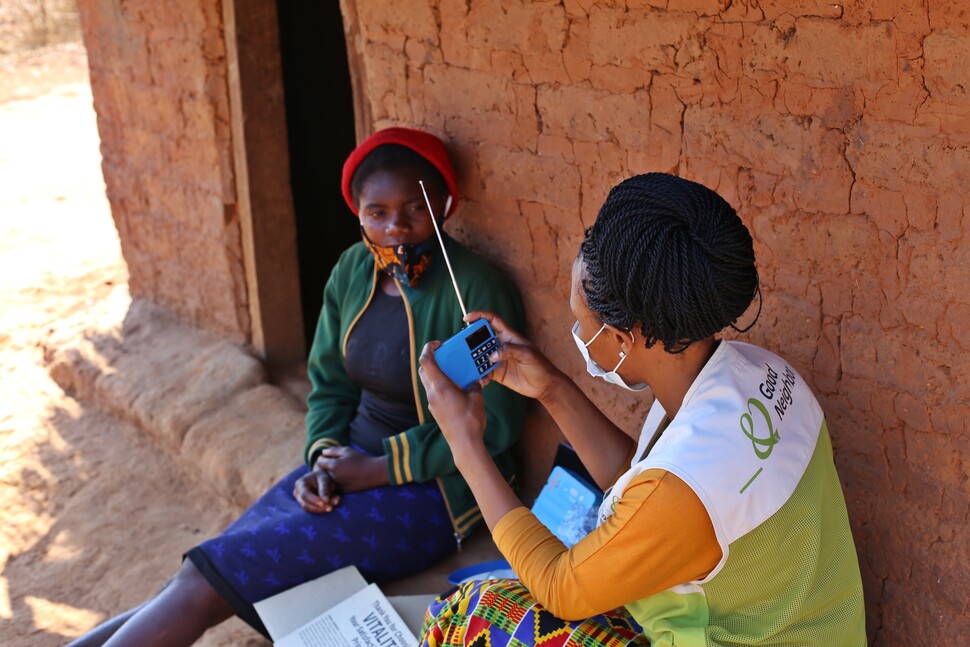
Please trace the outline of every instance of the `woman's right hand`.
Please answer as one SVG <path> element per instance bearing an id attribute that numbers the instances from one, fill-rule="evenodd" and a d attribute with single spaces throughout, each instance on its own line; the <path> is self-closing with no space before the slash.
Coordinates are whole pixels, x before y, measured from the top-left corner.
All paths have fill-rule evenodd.
<path id="1" fill-rule="evenodd" d="M 340 500 L 335 482 L 328 472 L 316 467 L 294 483 L 293 495 L 300 507 L 309 512 L 319 514 L 331 512 Z"/>
<path id="2" fill-rule="evenodd" d="M 525 396 L 542 401 L 549 395 L 557 381 L 564 376 L 530 341 L 510 327 L 498 314 L 485 311 L 472 311 L 465 317 L 465 321 L 470 323 L 479 319 L 486 319 L 491 325 L 500 343 L 499 349 L 490 356 L 491 362 L 501 362 L 496 369 L 482 380 L 483 385 L 493 380 Z"/>

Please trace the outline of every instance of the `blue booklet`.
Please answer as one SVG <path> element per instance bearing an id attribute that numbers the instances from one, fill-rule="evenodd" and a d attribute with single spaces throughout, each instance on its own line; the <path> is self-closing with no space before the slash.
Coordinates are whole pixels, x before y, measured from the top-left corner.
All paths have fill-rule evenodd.
<path id="1" fill-rule="evenodd" d="M 571 471 L 558 465 L 553 468 L 547 481 L 531 508 L 536 517 L 560 539 L 567 547 L 571 547 L 596 527 L 596 518 L 602 495 L 584 480 Z"/>
<path id="2" fill-rule="evenodd" d="M 569 469 L 556 464 L 531 509 L 538 519 L 568 548 L 575 544 L 595 528 L 597 513 L 603 494 L 588 482 Z M 473 565 L 457 570 L 449 575 L 449 582 L 454 585 L 471 580 L 510 578 L 517 577 L 506 560 L 497 560 Z"/>

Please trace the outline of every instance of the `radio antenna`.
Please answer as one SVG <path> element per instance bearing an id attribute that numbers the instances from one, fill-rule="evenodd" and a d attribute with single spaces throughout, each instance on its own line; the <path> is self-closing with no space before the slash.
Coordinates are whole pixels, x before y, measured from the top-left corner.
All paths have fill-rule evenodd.
<path id="1" fill-rule="evenodd" d="M 467 316 L 467 312 L 460 293 L 454 273 L 452 269 L 448 255 L 445 249 L 444 242 L 433 211 L 429 198 L 422 180 L 418 180 L 434 226 L 435 231 L 441 247 L 445 260 L 454 288 L 463 316 Z"/>

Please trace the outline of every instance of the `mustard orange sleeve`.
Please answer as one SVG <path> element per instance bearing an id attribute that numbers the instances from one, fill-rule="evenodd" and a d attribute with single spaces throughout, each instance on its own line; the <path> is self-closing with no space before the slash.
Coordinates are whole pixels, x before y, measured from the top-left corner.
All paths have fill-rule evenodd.
<path id="1" fill-rule="evenodd" d="M 663 470 L 647 470 L 632 480 L 615 506 L 613 514 L 600 526 L 569 550 L 525 507 L 517 508 L 500 519 L 493 532 L 494 541 L 536 600 L 554 615 L 567 620 L 582 619 L 646 597 L 674 586 L 703 578 L 720 562 L 721 552 L 710 518 L 698 497 L 681 479 Z"/>

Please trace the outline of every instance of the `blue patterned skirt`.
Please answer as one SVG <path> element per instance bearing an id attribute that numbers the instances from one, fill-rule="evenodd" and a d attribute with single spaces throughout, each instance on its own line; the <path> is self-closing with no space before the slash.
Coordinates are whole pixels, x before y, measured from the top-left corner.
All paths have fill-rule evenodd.
<path id="1" fill-rule="evenodd" d="M 412 575 L 428 568 L 455 550 L 456 543 L 443 497 L 435 482 L 387 486 L 355 493 L 342 493 L 339 505 L 330 513 L 316 514 L 303 511 L 292 495 L 294 482 L 310 470 L 303 465 L 276 484 L 219 535 L 190 550 L 186 555 L 215 589 L 231 604 L 242 619 L 266 636 L 266 631 L 251 604 L 255 602 L 348 565 L 355 565 L 368 581 L 382 582 Z"/>

